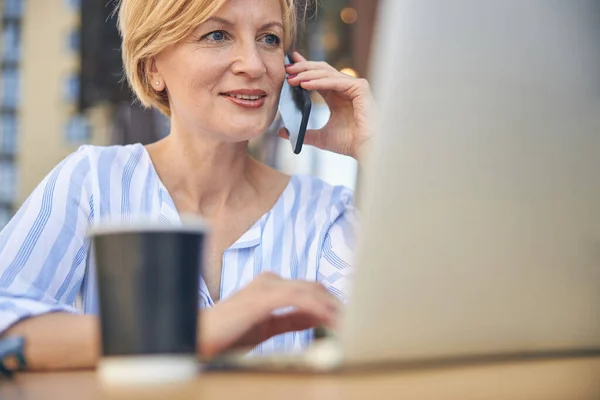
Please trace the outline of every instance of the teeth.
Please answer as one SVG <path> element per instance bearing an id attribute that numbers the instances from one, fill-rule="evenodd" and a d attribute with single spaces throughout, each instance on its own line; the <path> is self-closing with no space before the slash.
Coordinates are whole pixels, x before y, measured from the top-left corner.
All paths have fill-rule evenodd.
<path id="1" fill-rule="evenodd" d="M 229 94 L 229 96 L 234 97 L 239 99 L 248 100 L 257 100 L 261 98 L 263 96 L 251 95 L 232 94 Z"/>

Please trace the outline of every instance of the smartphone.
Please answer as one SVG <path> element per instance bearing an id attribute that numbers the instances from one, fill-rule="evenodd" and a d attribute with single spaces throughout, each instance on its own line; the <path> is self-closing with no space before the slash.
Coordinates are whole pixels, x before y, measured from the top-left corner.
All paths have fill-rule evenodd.
<path id="1" fill-rule="evenodd" d="M 292 86 L 288 84 L 287 79 L 284 80 L 279 102 L 279 112 L 284 126 L 289 133 L 289 139 L 292 149 L 295 154 L 299 154 L 302 148 L 310 114 L 312 105 L 309 92 L 299 86 Z M 293 64 L 292 57 L 288 54 L 285 59 L 286 64 Z"/>

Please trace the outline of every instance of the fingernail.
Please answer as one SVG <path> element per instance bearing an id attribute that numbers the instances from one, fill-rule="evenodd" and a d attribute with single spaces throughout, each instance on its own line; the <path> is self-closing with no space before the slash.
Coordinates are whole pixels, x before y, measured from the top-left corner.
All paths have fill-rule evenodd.
<path id="1" fill-rule="evenodd" d="M 291 79 L 297 77 L 297 74 L 293 74 L 291 75 L 290 75 L 286 78 Z"/>
<path id="2" fill-rule="evenodd" d="M 285 64 L 284 67 L 287 68 L 293 65 L 295 65 L 291 63 L 289 64 Z"/>

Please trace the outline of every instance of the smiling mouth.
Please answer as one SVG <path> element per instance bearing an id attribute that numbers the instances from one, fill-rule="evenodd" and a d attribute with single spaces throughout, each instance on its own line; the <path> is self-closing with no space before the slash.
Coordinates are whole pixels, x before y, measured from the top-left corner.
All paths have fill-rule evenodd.
<path id="1" fill-rule="evenodd" d="M 239 94 L 223 93 L 222 95 L 227 97 L 231 97 L 242 100 L 246 100 L 255 101 L 260 99 L 266 97 L 266 95 L 253 95 Z"/>
<path id="2" fill-rule="evenodd" d="M 229 101 L 238 106 L 247 109 L 260 109 L 266 102 L 267 93 L 261 90 L 255 89 L 242 89 L 236 91 L 221 93 L 221 95 Z"/>

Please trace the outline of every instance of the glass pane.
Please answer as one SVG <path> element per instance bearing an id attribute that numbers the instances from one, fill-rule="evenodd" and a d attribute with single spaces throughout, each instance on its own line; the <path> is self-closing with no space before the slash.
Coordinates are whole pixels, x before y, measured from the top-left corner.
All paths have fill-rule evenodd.
<path id="1" fill-rule="evenodd" d="M 77 29 L 73 29 L 69 34 L 67 38 L 68 41 L 67 46 L 68 50 L 72 52 L 78 53 L 80 49 L 80 31 Z"/>
<path id="2" fill-rule="evenodd" d="M 13 69 L 5 69 L 2 74 L 2 99 L 3 105 L 9 107 L 13 108 L 17 107 L 19 100 L 19 74 L 17 70 Z"/>
<path id="3" fill-rule="evenodd" d="M 12 212 L 9 208 L 5 207 L 1 207 L 3 208 L 0 208 L 0 229 L 2 229 L 7 225 L 10 220 L 12 216 Z"/>
<path id="4" fill-rule="evenodd" d="M 68 142 L 77 143 L 83 143 L 89 140 L 90 136 L 90 129 L 89 124 L 86 118 L 82 115 L 78 115 L 71 118 L 71 120 L 67 123 L 65 135 Z"/>
<path id="5" fill-rule="evenodd" d="M 0 151 L 1 153 L 14 155 L 16 151 L 17 123 L 14 115 L 4 115 L 1 117 L 1 121 L 0 125 L 2 129 L 0 133 Z"/>
<path id="6" fill-rule="evenodd" d="M 4 0 L 4 12 L 5 16 L 10 17 L 17 18 L 21 16 L 22 14 L 24 4 L 24 0 Z"/>
<path id="7" fill-rule="evenodd" d="M 75 75 L 71 75 L 65 80 L 64 87 L 64 97 L 66 101 L 70 102 L 74 102 L 78 99 L 80 86 L 80 82 L 79 77 Z"/>
<path id="8" fill-rule="evenodd" d="M 15 193 L 15 185 L 16 181 L 15 176 L 15 168 L 13 162 L 4 161 L 0 163 L 0 200 L 6 202 L 13 202 Z"/>
<path id="9" fill-rule="evenodd" d="M 72 10 L 77 11 L 80 9 L 82 0 L 64 0 L 67 7 Z"/>
<path id="10" fill-rule="evenodd" d="M 8 23 L 4 26 L 3 33 L 3 56 L 4 60 L 16 62 L 19 58 L 19 29 L 16 23 Z"/>

